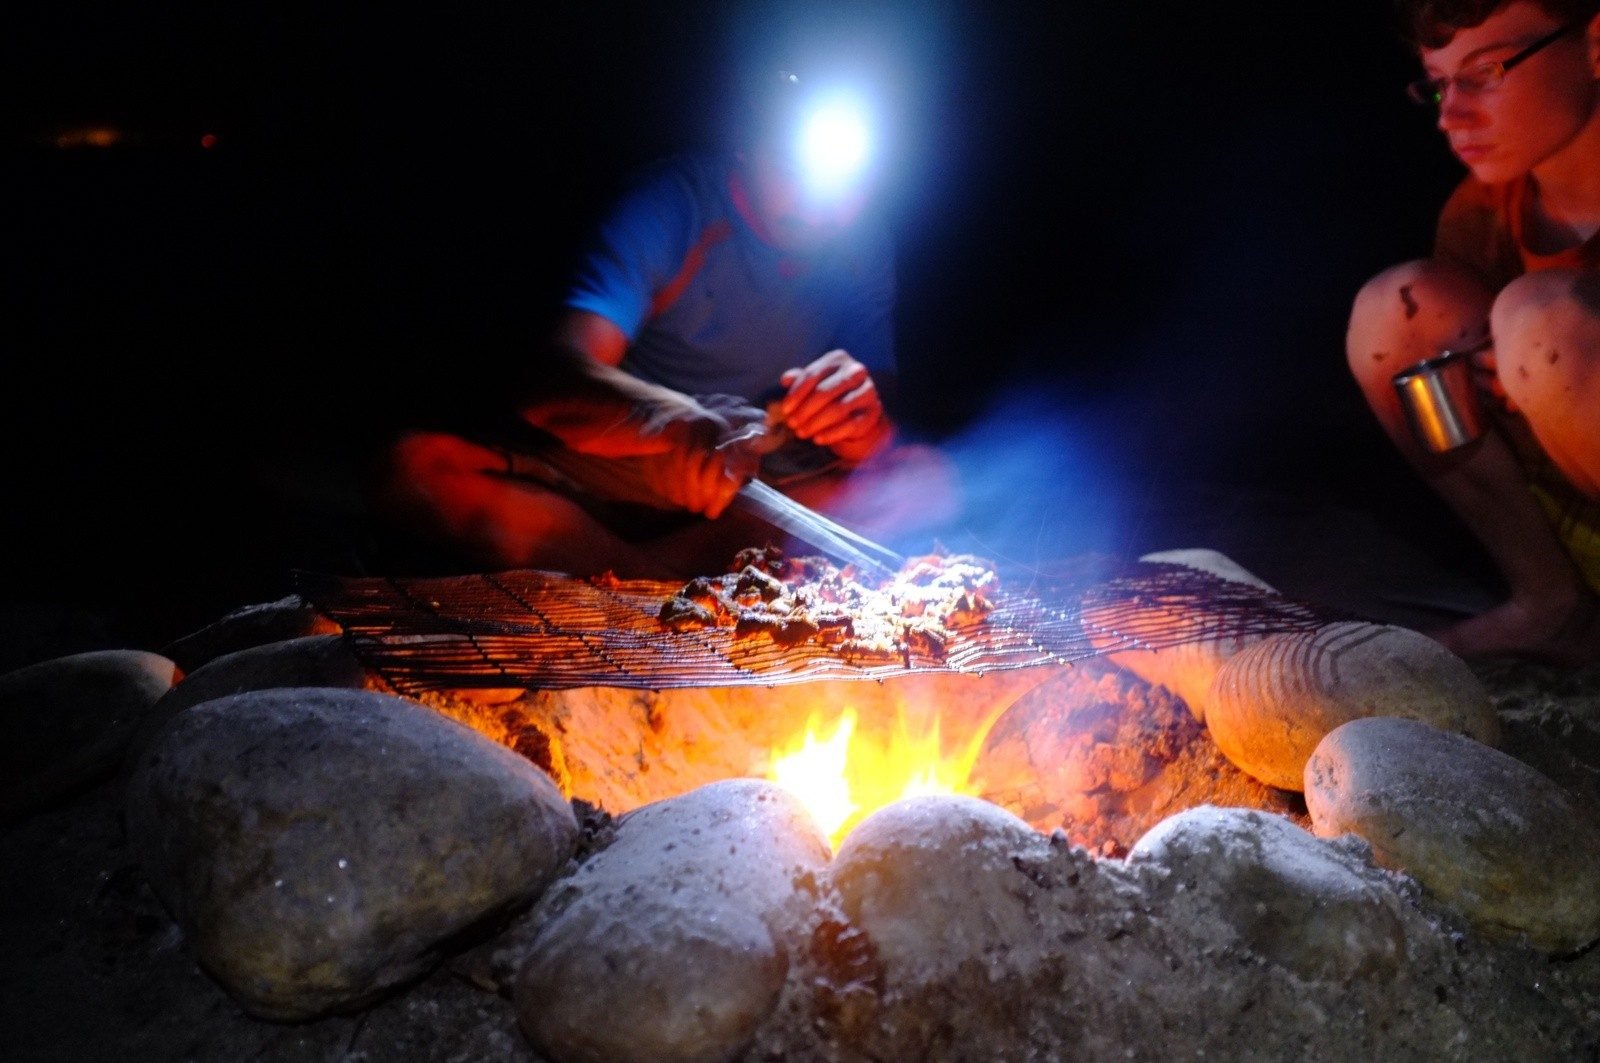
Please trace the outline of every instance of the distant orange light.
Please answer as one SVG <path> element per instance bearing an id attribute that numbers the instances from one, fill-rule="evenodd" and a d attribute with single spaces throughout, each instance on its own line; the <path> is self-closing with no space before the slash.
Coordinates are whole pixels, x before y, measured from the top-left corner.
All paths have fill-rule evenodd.
<path id="1" fill-rule="evenodd" d="M 206 133 L 200 137 L 200 144 L 203 149 L 210 150 L 216 146 L 218 138 L 213 133 Z"/>
<path id="2" fill-rule="evenodd" d="M 105 126 L 87 126 L 66 129 L 57 133 L 53 140 L 55 147 L 65 149 L 97 148 L 101 149 L 113 147 L 126 139 L 124 132 L 117 128 Z"/>

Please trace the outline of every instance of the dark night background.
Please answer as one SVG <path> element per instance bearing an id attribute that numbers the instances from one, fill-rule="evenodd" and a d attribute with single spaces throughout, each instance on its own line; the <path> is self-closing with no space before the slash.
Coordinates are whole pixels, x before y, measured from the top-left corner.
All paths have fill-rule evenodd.
<path id="1" fill-rule="evenodd" d="M 909 423 L 949 444 L 1006 506 L 985 503 L 991 543 L 1011 534 L 1043 553 L 1133 546 L 1136 499 L 1167 484 L 1206 482 L 1319 493 L 1421 534 L 1442 518 L 1369 420 L 1343 365 L 1344 318 L 1359 283 L 1385 264 L 1426 251 L 1436 211 L 1460 173 L 1428 120 L 1400 92 L 1415 67 L 1394 34 L 1388 0 L 1351 0 L 1335 5 L 954 2 L 773 3 L 768 0 L 501 3 L 360 12 L 328 6 L 161 3 L 105 10 L 73 0 L 13 10 L 4 59 L 17 118 L 6 234 L 12 337 L 6 398 L 7 583 L 12 598 L 105 601 L 175 636 L 236 606 L 285 594 L 288 568 L 353 564 L 317 499 L 282 483 L 355 454 L 374 430 L 491 394 L 534 342 L 582 229 L 629 167 L 714 135 L 719 89 L 733 72 L 798 42 L 834 60 L 849 55 L 881 74 L 895 112 L 894 177 L 882 201 L 900 241 L 900 350 Z M 105 150 L 54 147 L 61 131 L 93 124 L 122 128 L 133 140 Z"/>

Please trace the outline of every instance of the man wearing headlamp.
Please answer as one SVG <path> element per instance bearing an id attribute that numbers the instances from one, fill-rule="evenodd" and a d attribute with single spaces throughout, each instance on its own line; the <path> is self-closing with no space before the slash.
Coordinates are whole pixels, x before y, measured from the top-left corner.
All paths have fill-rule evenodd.
<path id="1" fill-rule="evenodd" d="M 542 476 L 514 438 L 407 432 L 389 450 L 379 484 L 379 508 L 479 566 L 549 568 L 580 574 L 610 570 L 624 576 L 674 576 L 722 569 L 736 550 L 771 532 L 724 513 L 742 482 L 757 473 L 798 499 L 871 534 L 888 535 L 947 517 L 953 505 L 953 473 L 931 448 L 899 444 L 883 395 L 893 386 L 895 277 L 891 236 L 867 210 L 872 177 L 863 124 L 843 97 L 821 97 L 792 72 L 766 75 L 743 110 L 733 157 L 685 153 L 660 161 L 638 175 L 588 239 L 563 302 L 547 357 L 535 363 L 515 405 L 521 429 L 569 454 L 625 472 L 629 505 L 617 505 L 561 477 Z"/>

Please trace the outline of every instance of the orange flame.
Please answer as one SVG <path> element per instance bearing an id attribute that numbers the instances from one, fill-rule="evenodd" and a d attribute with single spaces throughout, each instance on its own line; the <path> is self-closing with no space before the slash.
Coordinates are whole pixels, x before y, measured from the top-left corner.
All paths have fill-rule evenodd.
<path id="1" fill-rule="evenodd" d="M 875 741 L 857 734 L 858 718 L 854 709 L 847 707 L 838 715 L 827 738 L 818 737 L 826 729 L 821 713 L 812 712 L 803 737 L 773 755 L 768 777 L 800 799 L 835 849 L 855 825 L 875 810 L 901 799 L 925 794 L 979 794 L 980 786 L 969 778 L 993 719 L 987 721 L 964 747 L 952 755 L 943 754 L 939 717 L 919 728 L 913 728 L 903 711 L 897 714 L 893 732 Z"/>

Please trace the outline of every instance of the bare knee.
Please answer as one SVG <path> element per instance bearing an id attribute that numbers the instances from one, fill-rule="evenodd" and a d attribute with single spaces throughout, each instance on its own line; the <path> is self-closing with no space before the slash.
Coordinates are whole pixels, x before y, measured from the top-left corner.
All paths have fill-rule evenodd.
<path id="1" fill-rule="evenodd" d="M 1498 378 L 1512 404 L 1521 412 L 1543 450 L 1569 481 L 1591 497 L 1600 497 L 1600 435 L 1594 411 L 1600 408 L 1600 285 L 1594 274 L 1563 271 L 1545 271 L 1525 276 L 1508 285 L 1496 302 L 1492 313 Z"/>
<path id="2" fill-rule="evenodd" d="M 1573 394 L 1587 391 L 1600 368 L 1600 278 L 1593 273 L 1553 270 L 1523 275 L 1508 285 L 1495 300 L 1491 316 L 1500 381 L 1513 401 L 1533 413 L 1539 406 Z"/>
<path id="3" fill-rule="evenodd" d="M 402 482 L 431 479 L 437 476 L 493 470 L 505 471 L 506 459 L 498 452 L 447 432 L 429 431 L 410 431 L 401 434 L 392 441 L 381 457 L 389 479 Z"/>
<path id="4" fill-rule="evenodd" d="M 528 566 L 557 568 L 575 572 L 639 565 L 632 551 L 572 501 L 541 485 L 510 476 L 506 454 L 455 435 L 437 431 L 412 431 L 396 436 L 384 450 L 376 490 L 378 511 L 414 535 L 449 548 L 467 562 L 495 570 Z"/>
<path id="5" fill-rule="evenodd" d="M 1491 294 L 1474 276 L 1437 260 L 1413 260 L 1384 270 L 1361 287 L 1353 303 L 1346 341 L 1349 368 L 1365 390 L 1386 389 L 1395 372 L 1443 350 L 1473 342 L 1483 334 L 1492 300 Z"/>
<path id="6" fill-rule="evenodd" d="M 1580 274 L 1574 271 L 1547 270 L 1522 275 L 1505 286 L 1495 299 L 1492 311 L 1492 322 L 1505 332 L 1503 337 L 1497 330 L 1497 338 L 1508 338 L 1517 330 L 1539 327 L 1559 317 L 1563 310 L 1570 312 L 1574 307 L 1568 304 L 1582 305 L 1576 290 Z"/>
<path id="7" fill-rule="evenodd" d="M 505 471 L 505 459 L 500 453 L 449 433 L 433 431 L 409 431 L 395 437 L 378 453 L 371 475 L 371 499 L 378 511 L 407 523 L 431 524 L 446 521 L 470 504 L 469 500 L 484 491 L 488 473 Z"/>

